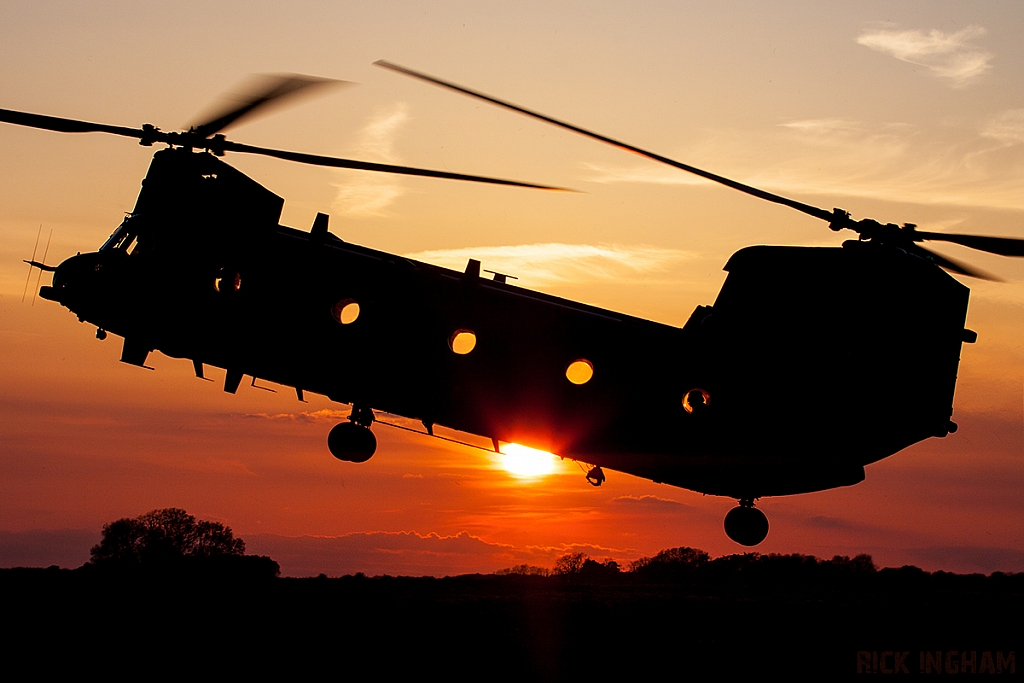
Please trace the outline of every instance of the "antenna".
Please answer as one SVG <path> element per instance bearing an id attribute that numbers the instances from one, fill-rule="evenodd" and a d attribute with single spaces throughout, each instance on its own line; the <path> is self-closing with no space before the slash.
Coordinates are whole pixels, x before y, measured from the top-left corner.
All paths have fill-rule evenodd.
<path id="1" fill-rule="evenodd" d="M 42 223 L 41 223 L 37 232 L 37 236 L 31 260 L 29 267 L 26 283 L 23 293 L 22 303 L 24 303 L 31 277 L 31 272 L 33 267 L 31 262 L 34 262 L 36 255 L 42 227 Z"/>
<path id="2" fill-rule="evenodd" d="M 52 236 L 53 229 L 51 227 L 41 263 L 45 263 L 48 254 L 48 250 Z M 41 267 L 38 274 L 32 302 L 33 308 L 39 288 L 39 284 L 43 270 Z M 31 265 L 30 270 L 31 272 Z"/>

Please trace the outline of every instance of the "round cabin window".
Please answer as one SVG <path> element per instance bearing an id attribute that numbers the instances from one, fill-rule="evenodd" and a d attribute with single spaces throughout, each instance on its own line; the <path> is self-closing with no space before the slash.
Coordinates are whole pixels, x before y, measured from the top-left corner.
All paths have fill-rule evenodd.
<path id="1" fill-rule="evenodd" d="M 687 392 L 682 399 L 682 406 L 687 413 L 691 413 L 699 412 L 706 408 L 710 402 L 710 396 L 706 390 L 699 388 L 695 388 Z"/>
<path id="2" fill-rule="evenodd" d="M 218 273 L 214 280 L 214 290 L 221 293 L 230 293 L 239 291 L 241 283 L 240 273 L 229 269 L 221 269 Z"/>
<path id="3" fill-rule="evenodd" d="M 583 359 L 578 359 L 570 364 L 566 370 L 566 378 L 572 383 L 578 385 L 585 384 L 590 381 L 594 373 L 594 366 L 589 360 Z"/>
<path id="4" fill-rule="evenodd" d="M 476 336 L 473 331 L 466 329 L 461 329 L 454 332 L 449 338 L 449 345 L 452 351 L 459 355 L 465 355 L 471 352 L 475 348 L 476 342 Z"/>
<path id="5" fill-rule="evenodd" d="M 347 325 L 356 321 L 360 314 L 360 306 L 354 299 L 342 299 L 335 304 L 332 309 L 332 317 L 339 323 L 343 325 Z"/>

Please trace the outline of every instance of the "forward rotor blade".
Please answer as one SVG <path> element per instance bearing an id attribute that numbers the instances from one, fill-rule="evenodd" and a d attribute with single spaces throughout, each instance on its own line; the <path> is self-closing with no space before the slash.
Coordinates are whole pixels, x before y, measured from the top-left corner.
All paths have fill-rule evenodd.
<path id="1" fill-rule="evenodd" d="M 101 132 L 142 139 L 145 135 L 143 130 L 139 129 L 93 123 L 78 120 L 21 112 L 12 110 L 0 109 L 0 121 L 23 126 L 68 133 L 78 133 Z"/>
<path id="2" fill-rule="evenodd" d="M 983 236 L 921 232 L 913 231 L 914 240 L 942 241 L 954 243 L 974 249 L 1009 257 L 1024 257 L 1024 239 Z"/>
<path id="3" fill-rule="evenodd" d="M 426 74 L 379 59 L 375 65 L 480 99 L 614 146 L 699 176 L 756 197 L 792 208 L 814 217 L 831 223 L 838 219 L 837 215 L 832 212 L 768 192 L 668 158 L 657 154 L 522 107 Z"/>
<path id="4" fill-rule="evenodd" d="M 557 191 L 576 192 L 570 189 L 496 178 L 425 169 L 285 151 L 247 145 L 226 140 L 200 138 L 195 131 L 188 133 L 166 133 L 153 128 L 147 130 L 93 123 L 71 119 L 0 109 L 0 121 L 30 127 L 60 132 L 78 133 L 101 132 L 136 138 L 144 141 L 143 144 L 156 142 L 205 148 L 218 152 L 231 151 L 268 156 L 313 165 L 466 181 L 498 185 Z"/>
<path id="5" fill-rule="evenodd" d="M 259 147 L 228 141 L 223 141 L 219 148 L 225 151 L 230 151 L 262 155 L 313 165 L 371 171 L 396 174 L 448 179 L 507 186 L 567 192 L 576 192 L 570 189 L 502 179 L 395 165 L 369 162 L 333 157 L 293 152 Z"/>
<path id="6" fill-rule="evenodd" d="M 271 104 L 283 104 L 285 100 L 295 100 L 299 94 L 309 95 L 328 86 L 338 86 L 348 82 L 338 80 L 297 74 L 267 74 L 253 77 L 245 89 L 246 93 L 230 97 L 235 102 L 222 108 L 202 123 L 191 127 L 193 132 L 203 137 L 207 137 L 237 124 L 241 119 L 252 116 L 256 111 L 265 110 Z"/>
<path id="7" fill-rule="evenodd" d="M 970 267 L 915 244 L 909 244 L 905 247 L 905 250 L 932 261 L 941 267 L 952 272 L 975 278 L 993 281 L 1002 281 L 1001 279 Z"/>

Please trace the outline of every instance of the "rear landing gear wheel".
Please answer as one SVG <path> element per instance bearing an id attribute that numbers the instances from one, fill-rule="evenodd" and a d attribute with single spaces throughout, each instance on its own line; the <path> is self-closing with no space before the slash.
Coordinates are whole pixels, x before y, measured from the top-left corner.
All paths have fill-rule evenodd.
<path id="1" fill-rule="evenodd" d="M 328 438 L 328 446 L 332 454 L 339 460 L 360 463 L 367 461 L 374 454 L 376 447 L 376 437 L 368 427 L 349 421 L 337 424 L 330 432 Z"/>
<path id="2" fill-rule="evenodd" d="M 724 522 L 725 531 L 729 538 L 741 545 L 748 546 L 756 546 L 766 538 L 769 530 L 769 524 L 766 516 L 759 510 L 753 507 L 752 501 L 741 500 L 739 506 L 731 510 L 726 516 Z"/>

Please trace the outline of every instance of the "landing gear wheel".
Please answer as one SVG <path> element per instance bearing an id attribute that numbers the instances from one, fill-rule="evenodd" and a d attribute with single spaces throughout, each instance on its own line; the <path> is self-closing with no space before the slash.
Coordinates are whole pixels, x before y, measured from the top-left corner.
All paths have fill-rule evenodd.
<path id="1" fill-rule="evenodd" d="M 376 447 L 376 437 L 369 428 L 352 422 L 346 421 L 335 426 L 330 432 L 328 438 L 328 446 L 332 454 L 339 460 L 360 463 L 367 461 L 374 454 Z"/>
<path id="2" fill-rule="evenodd" d="M 769 524 L 766 516 L 759 510 L 750 505 L 742 504 L 732 509 L 726 516 L 724 522 L 725 531 L 732 540 L 744 546 L 756 546 L 766 538 L 769 530 Z"/>

